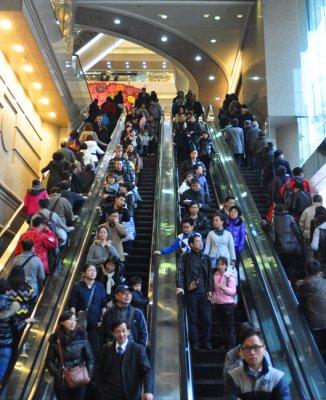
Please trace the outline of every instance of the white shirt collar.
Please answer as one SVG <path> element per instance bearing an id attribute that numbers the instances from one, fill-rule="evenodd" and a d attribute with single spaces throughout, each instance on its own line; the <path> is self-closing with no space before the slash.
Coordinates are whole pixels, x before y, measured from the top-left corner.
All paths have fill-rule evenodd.
<path id="1" fill-rule="evenodd" d="M 115 347 L 117 351 L 118 347 L 121 347 L 124 353 L 126 350 L 126 349 L 128 342 L 129 339 L 127 337 L 127 340 L 122 344 L 121 345 L 117 342 L 116 341 L 116 345 Z"/>

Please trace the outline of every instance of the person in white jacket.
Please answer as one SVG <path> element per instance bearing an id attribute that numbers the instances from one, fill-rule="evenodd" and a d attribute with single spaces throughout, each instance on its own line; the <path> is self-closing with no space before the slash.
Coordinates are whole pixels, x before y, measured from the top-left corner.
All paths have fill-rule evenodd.
<path id="1" fill-rule="evenodd" d="M 95 169 L 95 165 L 91 152 L 90 152 L 86 143 L 82 143 L 80 147 L 80 151 L 83 155 L 83 160 L 84 166 L 89 165 L 91 166 L 93 172 Z"/>
<path id="2" fill-rule="evenodd" d="M 213 268 L 216 267 L 216 262 L 219 257 L 224 257 L 228 260 L 228 264 L 235 266 L 236 256 L 233 238 L 230 232 L 224 229 L 224 218 L 221 212 L 217 212 L 213 219 L 213 227 L 214 229 L 209 232 L 206 241 L 204 253 L 208 255 L 211 259 Z"/>
<path id="3" fill-rule="evenodd" d="M 98 159 L 97 154 L 101 155 L 105 153 L 104 152 L 97 144 L 92 135 L 88 135 L 90 136 L 87 136 L 86 141 L 83 143 L 87 144 L 87 148 L 90 153 L 91 153 L 93 161 L 95 164 L 95 166 L 98 162 Z"/>
<path id="4" fill-rule="evenodd" d="M 193 177 L 193 175 L 192 173 L 188 173 L 180 186 L 178 190 L 178 194 L 181 196 L 183 193 L 185 191 L 191 188 L 191 181 Z"/>

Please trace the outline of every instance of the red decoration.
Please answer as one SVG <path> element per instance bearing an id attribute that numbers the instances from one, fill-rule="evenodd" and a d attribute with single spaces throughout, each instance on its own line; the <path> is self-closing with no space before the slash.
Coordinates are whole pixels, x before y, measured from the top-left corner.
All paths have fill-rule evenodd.
<path id="1" fill-rule="evenodd" d="M 107 97 L 110 96 L 113 98 L 117 93 L 118 91 L 122 90 L 124 100 L 124 104 L 128 109 L 133 106 L 140 90 L 141 89 L 129 85 L 113 82 L 102 82 L 95 81 L 97 82 L 93 82 L 87 83 L 93 100 L 97 98 L 100 106 L 104 102 L 105 102 Z"/>

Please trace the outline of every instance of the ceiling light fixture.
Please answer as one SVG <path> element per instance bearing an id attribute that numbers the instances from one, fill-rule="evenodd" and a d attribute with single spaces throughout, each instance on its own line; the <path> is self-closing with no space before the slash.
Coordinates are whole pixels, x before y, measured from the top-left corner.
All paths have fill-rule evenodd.
<path id="1" fill-rule="evenodd" d="M 80 49 L 75 53 L 78 55 L 79 55 L 83 54 L 86 50 L 92 46 L 100 39 L 105 35 L 103 33 L 99 33 L 92 39 L 88 42 Z"/>
<path id="2" fill-rule="evenodd" d="M 41 103 L 45 105 L 48 105 L 49 103 L 49 99 L 45 97 L 42 97 L 40 100 Z"/>
<path id="3" fill-rule="evenodd" d="M 33 88 L 37 90 L 41 90 L 42 88 L 42 87 L 41 83 L 36 81 L 37 82 L 33 82 L 32 87 L 33 85 Z"/>
<path id="4" fill-rule="evenodd" d="M 0 27 L 5 30 L 10 30 L 12 28 L 12 24 L 10 20 L 6 19 L 2 19 L 1 21 L 0 19 Z"/>
<path id="5" fill-rule="evenodd" d="M 33 66 L 32 66 L 28 64 L 25 64 L 23 68 L 25 72 L 30 73 L 34 71 L 34 70 Z"/>
<path id="6" fill-rule="evenodd" d="M 216 20 L 220 20 L 222 18 L 219 16 L 215 16 L 214 19 Z"/>
<path id="7" fill-rule="evenodd" d="M 59 25 L 60 25 L 60 21 L 58 20 L 56 20 L 56 24 Z"/>
<path id="8" fill-rule="evenodd" d="M 118 18 L 114 19 L 114 24 L 115 24 L 119 25 L 121 22 L 122 21 Z"/>
<path id="9" fill-rule="evenodd" d="M 209 18 L 209 14 L 204 14 L 204 16 L 203 14 L 204 18 Z"/>
<path id="10" fill-rule="evenodd" d="M 210 75 L 208 79 L 212 81 L 215 80 L 215 76 L 214 75 Z"/>
<path id="11" fill-rule="evenodd" d="M 23 53 L 25 49 L 24 48 L 23 46 L 19 44 L 16 44 L 12 46 L 15 51 L 19 53 Z"/>
<path id="12" fill-rule="evenodd" d="M 131 67 L 128 65 L 126 65 L 126 69 L 129 69 Z"/>
<path id="13" fill-rule="evenodd" d="M 255 81 L 261 80 L 260 79 L 260 77 L 258 76 L 253 76 L 251 79 Z"/>
<path id="14" fill-rule="evenodd" d="M 49 112 L 48 114 L 50 118 L 56 118 L 57 114 L 54 112 Z"/>
<path id="15" fill-rule="evenodd" d="M 215 97 L 215 100 L 218 101 L 220 100 L 220 97 Z"/>
<path id="16" fill-rule="evenodd" d="M 165 35 L 161 37 L 161 41 L 163 42 L 167 42 L 168 39 L 167 36 L 166 37 Z"/>
<path id="17" fill-rule="evenodd" d="M 163 19 L 167 19 L 167 15 L 163 14 L 158 15 Z"/>
<path id="18" fill-rule="evenodd" d="M 148 67 L 145 65 L 143 65 L 142 68 L 146 69 Z"/>
<path id="19" fill-rule="evenodd" d="M 124 42 L 124 39 L 120 39 L 116 41 L 110 46 L 94 58 L 92 58 L 90 62 L 83 67 L 84 73 L 86 72 L 98 62 L 100 61 L 110 53 L 123 42 Z"/>
<path id="20" fill-rule="evenodd" d="M 239 14 L 238 13 L 237 18 L 239 18 L 239 19 L 243 17 L 243 14 Z"/>
<path id="21" fill-rule="evenodd" d="M 211 39 L 210 42 L 212 43 L 216 43 L 216 39 Z"/>
<path id="22" fill-rule="evenodd" d="M 166 69 L 167 67 L 164 63 L 162 66 L 163 69 Z"/>
<path id="23" fill-rule="evenodd" d="M 199 61 L 203 58 L 199 55 L 197 55 L 195 58 L 196 61 Z"/>

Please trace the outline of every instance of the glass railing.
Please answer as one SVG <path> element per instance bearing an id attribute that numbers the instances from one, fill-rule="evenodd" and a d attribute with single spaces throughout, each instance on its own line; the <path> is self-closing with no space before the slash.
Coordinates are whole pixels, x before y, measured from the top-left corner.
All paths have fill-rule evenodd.
<path id="1" fill-rule="evenodd" d="M 217 152 L 212 168 L 215 184 L 219 186 L 223 197 L 232 193 L 236 198 L 237 203 L 242 210 L 247 230 L 247 246 L 242 258 L 245 273 L 251 290 L 251 294 L 268 349 L 272 357 L 274 366 L 284 372 L 290 384 L 293 398 L 298 399 L 321 399 L 326 398 L 325 373 L 325 367 L 315 346 L 311 334 L 302 322 L 302 317 L 298 311 L 297 301 L 279 260 L 260 225 L 260 216 L 248 188 L 224 138 L 213 122 L 209 122 L 208 126 L 214 141 Z"/>
<path id="2" fill-rule="evenodd" d="M 25 329 L 17 351 L 17 359 L 8 380 L 6 387 L 8 399 L 22 399 L 33 398 L 37 389 L 48 390 L 48 384 L 52 384 L 52 380 L 47 383 L 42 380 L 45 358 L 49 336 L 53 331 L 57 323 L 59 316 L 64 309 L 71 289 L 76 279 L 85 254 L 88 249 L 94 223 L 98 217 L 98 208 L 100 204 L 102 187 L 106 174 L 109 161 L 112 156 L 114 147 L 119 141 L 123 125 L 122 119 L 120 119 L 112 136 L 111 141 L 98 167 L 97 174 L 79 218 L 71 238 L 71 245 L 65 251 L 64 255 L 62 272 L 49 277 L 34 310 L 33 315 L 37 321 L 34 325 L 28 325 Z"/>

